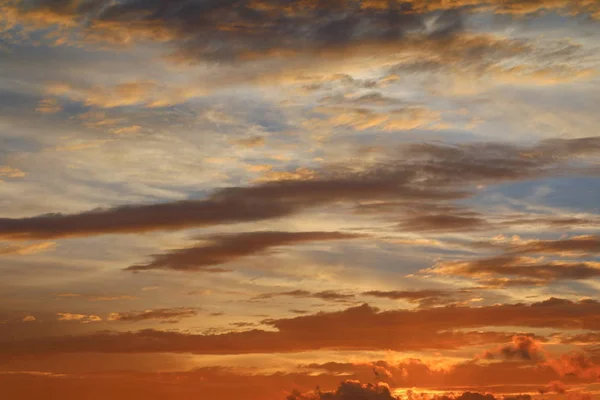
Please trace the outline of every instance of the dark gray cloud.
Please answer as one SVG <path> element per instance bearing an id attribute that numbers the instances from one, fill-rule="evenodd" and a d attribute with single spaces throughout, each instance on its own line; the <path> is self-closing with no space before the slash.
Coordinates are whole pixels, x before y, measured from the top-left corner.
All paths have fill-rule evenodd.
<path id="1" fill-rule="evenodd" d="M 226 61 L 235 59 L 304 53 L 318 54 L 333 49 L 350 49 L 362 46 L 378 47 L 393 44 L 404 40 L 408 33 L 419 32 L 431 38 L 443 40 L 464 29 L 461 13 L 466 12 L 496 10 L 503 14 L 530 14 L 546 9 L 565 9 L 577 13 L 598 11 L 598 7 L 587 0 L 556 1 L 544 0 L 531 0 L 519 3 L 496 0 L 474 3 L 466 0 L 449 3 L 441 0 L 373 1 L 338 0 L 334 1 L 308 0 L 293 1 L 281 0 L 175 0 L 167 2 L 156 0 L 129 0 L 114 2 L 95 0 L 80 1 L 68 0 L 39 0 L 31 1 L 9 0 L 5 6 L 10 15 L 15 15 L 18 23 L 33 26 L 39 29 L 58 25 L 73 28 L 88 39 L 123 42 L 129 37 L 176 43 L 180 54 L 187 58 Z M 424 16 L 433 16 L 428 27 Z"/>
<path id="2" fill-rule="evenodd" d="M 332 50 L 346 49 L 359 46 L 388 45 L 402 41 L 407 33 L 417 31 L 434 38 L 446 37 L 462 29 L 460 14 L 455 11 L 439 11 L 440 15 L 432 29 L 427 30 L 421 13 L 394 1 L 388 3 L 384 6 L 363 7 L 362 1 L 357 2 L 348 0 L 332 1 L 303 0 L 292 2 L 284 0 L 177 0 L 166 2 L 154 0 L 131 0 L 112 2 L 92 0 L 80 2 L 74 1 L 37 0 L 32 2 L 14 0 L 8 6 L 19 22 L 40 28 L 49 27 L 56 23 L 73 28 L 89 40 L 124 42 L 130 37 L 175 43 L 179 57 L 222 62 L 260 57 L 308 53 L 315 55 Z"/>
<path id="3" fill-rule="evenodd" d="M 241 258 L 263 253 L 267 250 L 282 246 L 287 246 L 311 242 L 352 239 L 363 237 L 363 235 L 337 232 L 287 232 L 265 231 L 263 232 L 252 232 L 224 235 L 217 235 L 206 238 L 206 242 L 193 247 L 175 250 L 162 254 L 152 255 L 152 261 L 146 264 L 134 265 L 126 268 L 131 271 L 138 271 L 156 269 L 168 269 L 182 271 L 224 272 L 224 269 L 215 267 Z"/>

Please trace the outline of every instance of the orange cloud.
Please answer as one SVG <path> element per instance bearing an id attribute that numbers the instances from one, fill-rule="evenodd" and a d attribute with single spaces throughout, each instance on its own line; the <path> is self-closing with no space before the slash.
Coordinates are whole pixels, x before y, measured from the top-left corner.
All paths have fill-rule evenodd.
<path id="1" fill-rule="evenodd" d="M 26 245 L 12 245 L 0 246 L 0 255 L 27 255 L 34 254 L 51 250 L 56 247 L 56 243 L 52 242 L 41 242 L 43 243 L 38 243 Z"/>
<path id="2" fill-rule="evenodd" d="M 93 322 L 98 322 L 102 321 L 102 318 L 96 315 L 90 315 L 70 313 L 57 313 L 58 321 L 77 321 L 85 324 Z"/>
<path id="3" fill-rule="evenodd" d="M 513 334 L 506 332 L 469 331 L 473 329 L 493 326 L 600 330 L 600 303 L 590 300 L 575 302 L 554 298 L 530 305 L 513 304 L 479 307 L 454 306 L 407 310 L 380 311 L 365 305 L 349 308 L 343 311 L 302 316 L 286 319 L 269 319 L 261 322 L 273 330 L 255 330 L 214 335 L 198 335 L 148 330 L 133 332 L 101 332 L 88 335 L 44 338 L 13 343 L 7 342 L 0 344 L 0 351 L 10 354 L 36 354 L 82 352 L 121 353 L 186 352 L 200 354 L 236 354 L 282 352 L 296 352 L 320 349 L 377 350 L 389 349 L 399 351 L 435 349 L 453 349 L 489 343 L 501 343 L 512 340 Z M 83 320 L 86 315 L 76 315 L 69 320 Z M 512 353 L 519 354 L 520 349 L 512 343 Z"/>
<path id="4" fill-rule="evenodd" d="M 519 253 L 549 254 L 553 254 L 569 256 L 581 256 L 592 255 L 600 253 L 600 236 L 594 235 L 587 235 L 585 236 L 577 236 L 565 239 L 553 240 L 540 240 L 530 241 L 510 247 L 510 250 Z"/>
<path id="5" fill-rule="evenodd" d="M 600 263 L 594 262 L 545 261 L 530 257 L 519 257 L 508 255 L 504 255 L 482 259 L 440 262 L 432 268 L 426 269 L 421 272 L 455 276 L 472 277 L 478 279 L 484 284 L 493 285 L 502 285 L 502 279 L 511 277 L 522 279 L 522 283 L 531 284 L 542 284 L 558 280 L 584 280 L 600 276 Z"/>
<path id="6" fill-rule="evenodd" d="M 27 175 L 26 174 L 26 173 L 16 168 L 15 168 L 8 166 L 0 166 L 0 177 L 15 178 L 21 178 Z"/>

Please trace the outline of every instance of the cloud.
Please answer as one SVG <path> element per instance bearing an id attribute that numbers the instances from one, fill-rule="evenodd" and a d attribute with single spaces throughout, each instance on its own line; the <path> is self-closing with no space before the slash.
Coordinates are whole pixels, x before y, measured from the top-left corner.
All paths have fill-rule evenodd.
<path id="1" fill-rule="evenodd" d="M 346 388 L 338 393 L 367 395 L 378 390 L 385 396 L 385 384 L 366 384 L 373 381 L 373 367 L 388 369 L 398 373 L 398 381 L 388 383 L 394 399 L 396 389 L 402 388 L 399 400 L 455 400 L 467 392 L 460 400 L 492 400 L 504 398 L 508 400 L 529 400 L 527 396 L 516 396 L 512 393 L 534 391 L 548 376 L 546 372 L 524 367 L 515 372 L 514 365 L 493 365 L 483 366 L 471 364 L 462 364 L 449 371 L 430 369 L 430 365 L 416 360 L 405 360 L 398 364 L 389 365 L 382 361 L 363 365 L 328 363 L 323 365 L 318 375 L 305 373 L 293 373 L 282 371 L 271 373 L 254 372 L 250 374 L 234 368 L 218 367 L 204 367 L 189 371 L 167 372 L 144 372 L 122 371 L 118 373 L 98 373 L 78 371 L 73 374 L 60 374 L 62 380 L 55 382 L 58 374 L 18 372 L 0 373 L 0 384 L 7 393 L 18 393 L 25 399 L 43 398 L 58 387 L 62 390 L 60 400 L 79 400 L 81 393 L 92 394 L 88 398 L 98 399 L 117 398 L 126 392 L 136 393 L 134 399 L 160 400 L 181 398 L 182 392 L 186 397 L 228 400 L 284 400 L 289 396 L 296 396 L 296 400 L 316 400 L 321 394 L 327 400 L 340 399 L 333 397 L 343 384 L 340 379 L 358 381 L 350 384 L 354 388 Z M 462 385 L 469 372 L 472 378 L 484 383 L 481 385 Z M 491 392 L 495 395 L 491 399 L 483 394 Z M 524 377 L 535 384 L 524 383 Z M 364 400 L 364 397 L 352 398 L 350 400 Z M 336 365 L 343 375 L 337 374 Z M 443 399 L 439 393 L 447 393 Z M 331 370 L 324 370 L 331 365 Z"/>
<path id="2" fill-rule="evenodd" d="M 296 392 L 287 397 L 288 400 L 396 400 L 397 398 L 392 396 L 389 386 L 383 383 L 375 384 L 363 384 L 357 381 L 348 380 L 343 382 L 335 392 L 328 392 L 324 393 L 319 390 L 318 393 L 305 395 Z"/>
<path id="3" fill-rule="evenodd" d="M 576 392 L 570 392 L 567 397 L 568 400 L 592 400 L 592 394 L 578 391 Z"/>
<path id="4" fill-rule="evenodd" d="M 585 236 L 577 236 L 565 239 L 553 240 L 538 240 L 530 241 L 510 247 L 510 250 L 519 253 L 549 254 L 553 254 L 569 256 L 583 256 L 600 254 L 600 237 L 593 235 L 587 235 Z"/>
<path id="5" fill-rule="evenodd" d="M 343 240 L 360 238 L 362 235 L 337 232 L 286 232 L 266 231 L 264 232 L 252 232 L 227 235 L 218 235 L 207 238 L 206 242 L 190 248 L 180 249 L 163 254 L 153 255 L 151 263 L 130 266 L 126 269 L 133 271 L 138 271 L 154 269 L 169 269 L 181 271 L 195 271 L 222 272 L 224 269 L 214 267 L 242 258 L 262 253 L 273 248 L 317 241 Z"/>
<path id="6" fill-rule="evenodd" d="M 0 165 L 0 177 L 15 178 L 21 178 L 27 175 L 26 174 L 26 173 L 16 168 L 15 168 L 8 166 L 4 166 Z"/>
<path id="7" fill-rule="evenodd" d="M 49 84 L 46 91 L 47 95 L 57 96 L 68 100 L 81 102 L 86 106 L 109 108 L 133 106 L 141 106 L 149 108 L 162 107 L 182 103 L 191 98 L 207 93 L 196 86 L 187 85 L 178 87 L 165 85 L 156 81 L 144 81 L 138 80 L 118 84 L 111 86 L 106 85 L 98 86 L 75 86 L 62 83 Z M 46 113 L 60 112 L 57 99 L 47 99 L 38 107 L 38 111 Z M 141 128 L 132 126 L 112 130 L 115 134 L 136 133 Z M 56 105 L 53 109 L 50 105 Z"/>
<path id="8" fill-rule="evenodd" d="M 401 397 L 392 395 L 391 387 L 387 383 L 367 384 L 363 384 L 357 380 L 346 380 L 340 384 L 336 390 L 332 391 L 322 391 L 318 388 L 316 391 L 302 394 L 298 391 L 295 391 L 286 399 L 291 400 L 400 400 Z M 423 399 L 440 400 L 494 400 L 498 399 L 494 395 L 487 393 L 469 392 L 465 392 L 459 395 L 453 393 L 442 395 L 424 396 Z M 531 395 L 519 395 L 515 396 L 504 396 L 503 399 L 508 400 L 531 400 Z M 410 400 L 413 398 L 412 392 L 404 398 Z M 414 398 L 420 398 L 415 395 Z"/>
<path id="9" fill-rule="evenodd" d="M 559 357 L 550 359 L 545 363 L 555 370 L 561 377 L 572 376 L 597 380 L 600 376 L 600 366 L 596 365 L 592 359 L 583 352 L 573 352 L 568 354 L 564 354 Z"/>
<path id="10" fill-rule="evenodd" d="M 56 243 L 52 242 L 41 242 L 43 243 L 38 243 L 26 245 L 8 245 L 0 247 L 0 255 L 27 255 L 34 254 L 51 250 L 56 247 Z"/>
<path id="11" fill-rule="evenodd" d="M 496 398 L 491 394 L 485 394 L 473 392 L 465 392 L 458 396 L 452 395 L 447 395 L 437 396 L 433 398 L 436 400 L 495 400 Z M 521 397 L 523 396 L 518 396 L 514 398 L 505 397 L 506 400 L 510 399 L 519 400 L 531 400 L 529 396 Z"/>
<path id="12" fill-rule="evenodd" d="M 553 392 L 559 394 L 565 394 L 566 392 L 566 388 L 565 384 L 561 381 L 556 380 L 558 381 L 553 381 L 543 388 L 539 389 L 540 394 L 545 394 L 549 392 Z"/>
<path id="13" fill-rule="evenodd" d="M 157 353 L 162 352 L 208 354 L 236 354 L 309 351 L 314 350 L 383 350 L 410 351 L 440 349 L 455 349 L 468 346 L 511 341 L 514 335 L 508 332 L 472 331 L 473 329 L 491 326 L 600 330 L 600 303 L 592 300 L 574 301 L 552 298 L 545 301 L 531 304 L 511 304 L 477 307 L 454 306 L 409 310 L 380 311 L 365 304 L 341 311 L 261 321 L 272 329 L 201 335 L 159 331 L 148 329 L 135 332 L 104 332 L 75 336 L 51 337 L 0 343 L 0 350 L 6 355 L 86 352 L 117 353 Z M 76 315 L 77 321 L 85 318 Z M 132 319 L 140 318 L 133 314 Z"/>
<path id="14" fill-rule="evenodd" d="M 242 147 L 251 148 L 261 147 L 265 145 L 266 141 L 266 139 L 262 136 L 252 136 L 245 138 L 239 139 L 232 141 L 233 143 Z"/>
<path id="15" fill-rule="evenodd" d="M 493 359 L 496 354 L 506 359 L 511 360 L 517 359 L 532 362 L 552 368 L 560 377 L 570 376 L 586 379 L 598 379 L 600 376 L 600 369 L 588 355 L 583 352 L 572 352 L 556 356 L 546 351 L 543 347 L 541 342 L 532 336 L 522 335 L 514 335 L 510 344 L 500 347 L 496 351 L 484 353 L 484 358 Z"/>
<path id="16" fill-rule="evenodd" d="M 594 262 L 545 261 L 536 258 L 506 255 L 494 257 L 462 261 L 443 261 L 431 268 L 422 270 L 423 273 L 432 273 L 440 275 L 469 277 L 477 279 L 483 283 L 502 285 L 503 277 L 512 277 L 523 280 L 512 283 L 529 284 L 533 283 L 542 284 L 559 280 L 582 280 L 594 278 L 600 276 L 600 263 Z"/>
<path id="17" fill-rule="evenodd" d="M 115 296 L 92 296 L 88 297 L 88 300 L 93 302 L 102 301 L 108 301 L 129 300 L 134 300 L 138 298 L 139 297 L 128 295 L 119 295 Z"/>
<path id="18" fill-rule="evenodd" d="M 135 296 L 126 295 L 104 296 L 83 296 L 82 294 L 74 293 L 60 293 L 55 296 L 61 298 L 84 298 L 89 301 L 95 302 L 102 301 L 107 301 L 128 300 L 134 300 L 138 298 Z"/>
<path id="19" fill-rule="evenodd" d="M 366 108 L 336 107 L 319 107 L 313 110 L 321 114 L 332 115 L 329 118 L 316 124 L 317 127 L 325 126 L 338 127 L 342 126 L 346 127 L 350 127 L 357 130 L 378 129 L 386 131 L 409 130 L 428 127 L 433 128 L 439 123 L 441 117 L 439 113 L 420 106 L 414 106 L 410 107 L 400 108 L 384 112 L 371 110 Z"/>
<path id="20" fill-rule="evenodd" d="M 34 316 L 30 315 L 26 316 L 22 319 L 22 322 L 31 322 L 36 321 L 36 318 Z"/>
<path id="21" fill-rule="evenodd" d="M 450 146 L 432 143 L 407 145 L 386 162 L 370 165 L 339 165 L 320 170 L 312 179 L 271 181 L 244 187 L 234 187 L 218 190 L 206 199 L 154 204 L 141 204 L 94 210 L 76 214 L 50 214 L 25 218 L 0 218 L 0 238 L 17 240 L 85 236 L 104 234 L 143 232 L 161 230 L 171 230 L 274 219 L 292 215 L 305 209 L 340 202 L 377 201 L 392 200 L 438 202 L 469 197 L 476 185 L 524 180 L 559 173 L 591 173 L 584 169 L 586 158 L 600 153 L 600 137 L 580 139 L 544 141 L 532 146 L 517 146 L 493 143 L 478 143 L 459 146 Z M 442 222 L 448 227 L 448 221 Z"/>
<path id="22" fill-rule="evenodd" d="M 355 295 L 347 293 L 342 293 L 335 291 L 330 290 L 318 292 L 312 292 L 304 290 L 295 290 L 293 291 L 282 292 L 272 293 L 267 293 L 257 296 L 252 299 L 256 300 L 260 300 L 271 299 L 277 297 L 283 297 L 308 298 L 313 298 L 327 301 L 342 302 L 346 302 L 355 299 Z"/>
<path id="23" fill-rule="evenodd" d="M 63 107 L 59 104 L 58 100 L 53 98 L 48 98 L 50 99 L 45 99 L 41 100 L 36 110 L 37 111 L 44 114 L 54 114 L 59 112 L 63 110 Z"/>
<path id="24" fill-rule="evenodd" d="M 407 290 L 399 291 L 371 291 L 363 292 L 362 295 L 395 300 L 405 300 L 411 303 L 417 303 L 421 306 L 425 306 L 437 304 L 442 304 L 450 301 L 449 297 L 458 293 L 455 292 L 442 290 L 428 289 L 418 290 L 411 291 Z"/>
<path id="25" fill-rule="evenodd" d="M 200 0 L 164 4 L 153 1 L 129 0 L 108 5 L 102 3 L 41 0 L 32 5 L 24 1 L 12 0 L 3 3 L 4 21 L 11 27 L 20 24 L 30 30 L 52 28 L 62 34 L 55 41 L 61 44 L 68 40 L 67 33 L 76 32 L 86 40 L 126 44 L 136 40 L 151 40 L 176 44 L 180 56 L 223 61 L 301 54 L 314 54 L 341 49 L 347 52 L 361 46 L 378 46 L 405 41 L 409 33 L 417 32 L 435 38 L 445 38 L 463 30 L 461 12 L 493 11 L 497 13 L 521 15 L 535 13 L 548 9 L 573 13 L 589 13 L 594 15 L 600 11 L 600 7 L 588 0 L 532 0 L 525 2 L 507 2 L 503 0 L 478 1 L 464 0 L 455 2 L 416 0 L 403 2 L 376 0 L 321 2 L 306 0 L 291 3 L 280 0 L 263 0 L 250 2 L 234 0 L 224 2 Z M 426 22 L 434 25 L 432 29 Z M 432 11 L 437 13 L 431 18 Z"/>
<path id="26" fill-rule="evenodd" d="M 138 322 L 152 320 L 159 320 L 164 323 L 175 323 L 184 318 L 188 318 L 196 316 L 198 313 L 196 309 L 192 308 L 182 308 L 154 309 L 142 311 L 123 312 L 125 313 L 117 312 L 111 313 L 108 317 L 108 321 L 133 322 Z"/>
<path id="27" fill-rule="evenodd" d="M 102 318 L 96 315 L 75 314 L 73 313 L 57 313 L 58 321 L 76 321 L 85 324 L 94 322 L 98 322 L 102 321 Z"/>
<path id="28" fill-rule="evenodd" d="M 471 231 L 481 229 L 489 229 L 494 226 L 482 216 L 477 213 L 466 211 L 453 214 L 448 214 L 424 213 L 420 215 L 410 216 L 404 219 L 399 225 L 400 230 L 415 231 L 445 232 L 448 231 L 454 232 L 459 231 Z"/>
<path id="29" fill-rule="evenodd" d="M 546 359 L 546 354 L 540 342 L 531 336 L 519 335 L 514 335 L 510 344 L 500 347 L 494 352 L 486 352 L 484 358 L 492 359 L 495 358 L 496 354 L 508 360 L 517 359 L 529 361 L 538 361 Z"/>
<path id="30" fill-rule="evenodd" d="M 434 21 L 434 29 L 427 29 L 421 15 L 398 5 L 391 4 L 387 7 L 362 7 L 362 2 L 351 4 L 347 1 L 322 3 L 308 0 L 295 3 L 283 2 L 279 0 L 248 2 L 236 0 L 224 2 L 201 0 L 160 4 L 153 1 L 130 0 L 108 5 L 92 2 L 77 4 L 71 1 L 58 3 L 50 0 L 39 0 L 32 6 L 20 1 L 5 2 L 3 9 L 7 21 L 13 25 L 21 24 L 29 29 L 53 28 L 54 35 L 58 30 L 60 43 L 68 42 L 67 33 L 77 32 L 84 40 L 125 44 L 138 40 L 149 40 L 174 44 L 178 57 L 222 62 L 280 56 L 285 57 L 300 54 L 318 55 L 323 52 L 350 49 L 361 46 L 401 42 L 407 32 L 418 30 L 431 37 L 448 36 L 461 28 L 460 21 L 447 18 Z"/>
<path id="31" fill-rule="evenodd" d="M 561 336 L 560 338 L 562 343 L 571 344 L 592 344 L 600 342 L 600 333 L 593 332 L 585 333 L 567 336 Z"/>

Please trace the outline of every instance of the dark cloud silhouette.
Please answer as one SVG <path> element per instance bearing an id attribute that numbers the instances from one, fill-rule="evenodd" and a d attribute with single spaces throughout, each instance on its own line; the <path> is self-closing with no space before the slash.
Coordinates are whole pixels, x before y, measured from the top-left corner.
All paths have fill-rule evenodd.
<path id="1" fill-rule="evenodd" d="M 154 255 L 150 263 L 130 266 L 126 269 L 133 271 L 138 271 L 154 269 L 169 269 L 181 271 L 196 271 L 223 272 L 223 268 L 214 268 L 214 266 L 222 265 L 240 258 L 255 255 L 280 246 L 287 246 L 311 242 L 362 238 L 364 235 L 335 232 L 287 232 L 265 231 L 212 236 L 207 238 L 206 242 L 193 247 L 175 250 L 167 253 Z"/>
<path id="2" fill-rule="evenodd" d="M 332 392 L 321 392 L 320 389 L 317 393 L 307 394 L 302 394 L 296 391 L 296 392 L 287 397 L 287 400 L 396 400 L 399 398 L 392 395 L 388 386 L 384 384 L 363 384 L 357 381 L 348 380 L 341 383 L 337 390 Z"/>
<path id="3" fill-rule="evenodd" d="M 406 146 L 389 161 L 357 169 L 356 165 L 337 165 L 321 170 L 311 179 L 273 181 L 246 187 L 236 187 L 219 190 L 206 199 L 157 204 L 135 205 L 89 211 L 77 214 L 54 214 L 25 218 L 0 218 L 0 238 L 16 240 L 39 239 L 180 229 L 274 219 L 289 216 L 307 208 L 342 202 L 349 203 L 368 201 L 442 202 L 470 196 L 475 185 L 521 180 L 557 173 L 589 173 L 589 170 L 567 165 L 571 158 L 577 157 L 579 165 L 584 162 L 585 156 L 600 153 L 600 137 L 581 139 L 545 141 L 533 146 L 514 146 L 502 144 L 480 143 L 458 146 L 449 146 L 431 143 Z M 424 218 L 428 229 L 456 227 L 461 225 L 457 218 L 439 217 L 439 213 L 428 212 Z M 474 226 L 480 223 L 478 216 L 458 215 L 462 222 Z M 411 214 L 414 227 L 423 226 L 423 222 Z"/>
<path id="4" fill-rule="evenodd" d="M 294 391 L 291 395 L 287 397 L 287 400 L 399 400 L 405 397 L 402 397 L 393 395 L 389 386 L 384 383 L 372 384 L 370 383 L 364 384 L 357 380 L 345 380 L 335 391 L 322 391 L 319 389 L 313 392 L 303 394 L 298 391 Z M 465 392 L 459 395 L 454 394 L 438 395 L 432 397 L 432 400 L 498 400 L 494 395 L 475 392 Z M 508 400 L 531 400 L 531 395 L 519 395 L 515 396 L 504 396 L 503 399 Z M 409 395 L 408 399 L 413 398 Z"/>

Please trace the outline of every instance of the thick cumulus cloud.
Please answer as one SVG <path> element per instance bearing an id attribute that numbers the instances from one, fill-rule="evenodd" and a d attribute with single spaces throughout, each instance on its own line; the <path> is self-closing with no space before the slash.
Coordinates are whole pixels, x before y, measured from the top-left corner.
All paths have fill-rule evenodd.
<path id="1" fill-rule="evenodd" d="M 515 181 L 558 173 L 591 173 L 584 159 L 600 153 L 600 137 L 580 139 L 544 141 L 534 146 L 514 146 L 505 144 L 483 143 L 452 146 L 431 143 L 406 146 L 388 160 L 373 165 L 339 165 L 321 170 L 307 179 L 291 179 L 267 182 L 251 186 L 220 189 L 206 199 L 156 204 L 141 204 L 89 211 L 77 214 L 52 214 L 18 219 L 0 218 L 0 238 L 17 240 L 53 238 L 180 229 L 274 219 L 292 215 L 308 208 L 339 203 L 352 203 L 367 201 L 441 202 L 471 196 L 475 185 Z M 431 217 L 432 213 L 427 211 L 428 230 L 438 225 L 444 229 L 457 224 L 447 218 Z M 411 220 L 410 226 L 422 227 Z"/>
<path id="2" fill-rule="evenodd" d="M 305 351 L 322 349 L 365 350 L 380 350 L 387 349 L 399 351 L 434 349 L 452 349 L 489 343 L 505 343 L 512 340 L 513 335 L 506 332 L 469 331 L 478 328 L 492 326 L 600 330 L 600 303 L 590 300 L 576 302 L 553 298 L 542 302 L 530 304 L 508 304 L 475 308 L 453 306 L 413 310 L 400 310 L 380 311 L 367 305 L 349 308 L 342 311 L 316 314 L 285 319 L 273 319 L 261 321 L 272 330 L 255 330 L 212 335 L 203 335 L 147 330 L 135 332 L 101 332 L 87 335 L 46 338 L 35 340 L 5 342 L 0 344 L 0 351 L 6 354 L 33 354 L 95 352 L 118 353 L 142 353 L 165 352 L 207 354 L 237 354 Z M 512 344 L 511 354 L 524 354 L 532 348 L 520 348 L 521 341 Z"/>
<path id="3" fill-rule="evenodd" d="M 500 347 L 494 351 L 487 351 L 483 354 L 483 358 L 492 359 L 498 356 L 507 360 L 518 360 L 535 363 L 539 366 L 551 368 L 556 374 L 562 378 L 568 376 L 588 380 L 597 380 L 600 376 L 600 368 L 589 355 L 581 351 L 574 351 L 557 356 L 552 354 L 545 349 L 540 341 L 531 336 L 521 335 L 515 335 L 512 339 L 511 343 Z M 557 385 L 550 383 L 550 390 L 558 391 L 558 389 L 552 387 Z"/>
<path id="4" fill-rule="evenodd" d="M 548 360 L 547 364 L 558 372 L 561 377 L 568 376 L 573 376 L 597 380 L 600 376 L 600 366 L 596 365 L 594 361 L 586 354 L 582 352 L 573 352 L 568 354 L 564 354 L 559 357 Z"/>
<path id="5" fill-rule="evenodd" d="M 181 249 L 166 253 L 153 256 L 153 260 L 147 264 L 130 266 L 127 270 L 136 271 L 155 269 L 169 269 L 183 271 L 199 271 L 220 272 L 224 269 L 214 267 L 240 258 L 255 255 L 276 247 L 320 241 L 326 241 L 358 238 L 362 235 L 350 234 L 338 232 L 286 232 L 266 231 L 264 232 L 251 232 L 216 236 L 208 238 L 208 243 L 189 248 Z"/>
<path id="6" fill-rule="evenodd" d="M 519 335 L 514 335 L 510 344 L 501 347 L 495 352 L 486 352 L 484 355 L 485 358 L 492 359 L 496 357 L 496 355 L 510 360 L 517 359 L 528 361 L 534 361 L 545 360 L 546 354 L 540 342 L 531 336 Z"/>
<path id="7" fill-rule="evenodd" d="M 345 380 L 335 391 L 322 391 L 318 389 L 314 392 L 302 394 L 297 391 L 291 395 L 287 397 L 287 400 L 391 400 L 412 399 L 411 394 L 406 397 L 398 395 L 393 395 L 389 386 L 384 383 L 373 384 L 369 383 L 364 384 L 356 380 Z M 422 398 L 434 400 L 496 400 L 497 398 L 493 395 L 488 393 L 470 392 L 465 392 L 459 395 L 453 394 L 426 396 Z M 509 400 L 531 400 L 531 395 L 519 395 L 511 397 L 505 395 L 502 399 Z M 420 398 L 415 395 L 414 398 Z"/>
<path id="8" fill-rule="evenodd" d="M 396 400 L 399 398 L 392 395 L 388 386 L 384 384 L 363 384 L 358 381 L 347 380 L 349 381 L 342 382 L 338 389 L 332 392 L 321 392 L 320 389 L 317 393 L 309 394 L 305 394 L 295 393 L 287 397 L 287 400 Z"/>

